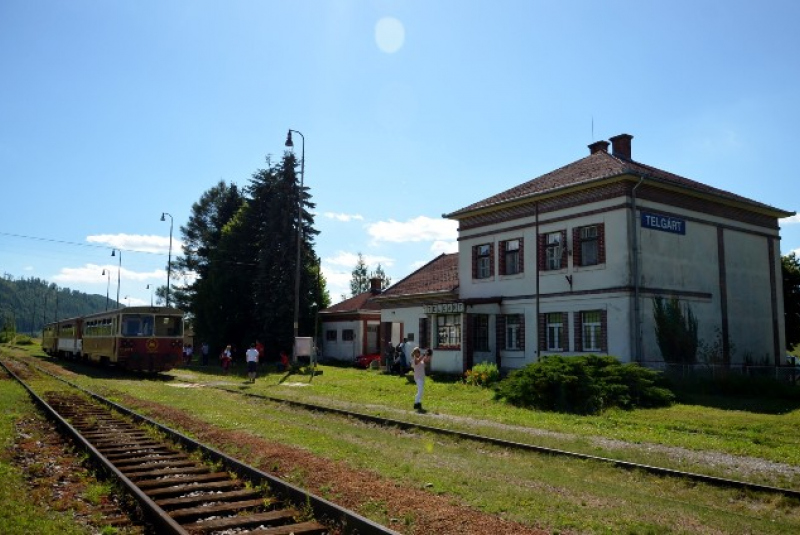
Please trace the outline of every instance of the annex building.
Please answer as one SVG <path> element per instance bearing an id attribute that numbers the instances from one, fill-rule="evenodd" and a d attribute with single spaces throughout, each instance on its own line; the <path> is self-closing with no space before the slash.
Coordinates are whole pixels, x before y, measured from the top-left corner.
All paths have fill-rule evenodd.
<path id="1" fill-rule="evenodd" d="M 492 361 L 504 370 L 520 368 L 547 354 L 573 355 L 595 353 L 654 366 L 664 363 L 656 338 L 654 307 L 656 298 L 675 299 L 697 319 L 698 338 L 708 349 L 705 356 L 720 364 L 781 365 L 785 339 L 778 220 L 794 214 L 636 161 L 632 157 L 632 135 L 624 134 L 590 144 L 587 157 L 443 216 L 459 222 L 458 254 L 440 256 L 370 300 L 380 309 L 379 346 L 398 335 L 419 346 L 434 348 L 433 370 L 460 373 L 483 361 Z"/>

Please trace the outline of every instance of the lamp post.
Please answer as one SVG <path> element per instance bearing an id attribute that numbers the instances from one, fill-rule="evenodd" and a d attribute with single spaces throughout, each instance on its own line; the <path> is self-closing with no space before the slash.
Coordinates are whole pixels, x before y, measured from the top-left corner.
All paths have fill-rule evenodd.
<path id="1" fill-rule="evenodd" d="M 165 221 L 165 216 L 169 216 L 170 220 L 170 236 L 169 243 L 168 266 L 167 282 L 166 297 L 166 307 L 169 307 L 170 303 L 170 288 L 171 266 L 171 250 L 172 244 L 173 222 L 173 216 L 166 212 L 162 212 L 161 219 L 162 222 Z"/>
<path id="2" fill-rule="evenodd" d="M 106 302 L 106 306 L 105 310 L 108 311 L 109 298 L 110 278 L 110 270 L 104 269 L 103 268 L 102 275 L 108 276 L 107 277 L 107 285 Z"/>
<path id="3" fill-rule="evenodd" d="M 120 249 L 112 249 L 111 257 L 114 257 L 116 252 L 119 252 L 118 276 L 118 280 L 117 293 L 116 300 L 118 304 L 118 308 L 121 307 L 120 298 L 120 280 L 121 266 L 122 254 Z"/>
<path id="4" fill-rule="evenodd" d="M 297 130 L 289 129 L 287 135 L 285 146 L 293 148 L 292 134 L 293 132 L 301 136 L 301 159 L 300 182 L 300 188 L 298 194 L 297 237 L 294 300 L 293 342 L 293 348 L 292 352 L 293 358 L 293 363 L 297 364 L 297 342 L 299 323 L 299 305 L 300 283 L 300 276 L 301 270 L 300 266 L 301 258 L 302 232 L 302 197 L 304 177 L 304 135 Z"/>

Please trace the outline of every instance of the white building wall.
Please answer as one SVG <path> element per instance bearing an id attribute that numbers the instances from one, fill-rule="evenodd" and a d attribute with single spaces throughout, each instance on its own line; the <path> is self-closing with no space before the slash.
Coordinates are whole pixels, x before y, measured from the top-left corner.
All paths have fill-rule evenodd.
<path id="1" fill-rule="evenodd" d="M 728 304 L 729 337 L 732 345 L 731 358 L 732 363 L 774 364 L 773 322 L 768 241 L 766 237 L 726 230 L 724 234 Z"/>
<path id="2" fill-rule="evenodd" d="M 323 344 L 322 357 L 329 358 L 347 362 L 355 362 L 355 358 L 361 353 L 361 341 L 365 333 L 362 332 L 362 321 L 332 321 L 321 324 L 323 332 L 322 336 Z M 353 340 L 347 341 L 342 339 L 344 330 L 352 330 L 354 334 Z M 327 332 L 332 330 L 337 332 L 335 341 L 328 340 L 327 336 Z"/>

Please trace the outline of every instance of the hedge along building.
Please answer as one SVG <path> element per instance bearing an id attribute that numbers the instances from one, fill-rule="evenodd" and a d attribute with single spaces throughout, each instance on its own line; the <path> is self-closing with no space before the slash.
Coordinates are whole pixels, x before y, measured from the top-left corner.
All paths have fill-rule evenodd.
<path id="1" fill-rule="evenodd" d="M 504 369 L 519 368 L 547 354 L 611 354 L 623 360 L 654 364 L 664 362 L 657 342 L 654 309 L 655 298 L 676 299 L 697 318 L 699 341 L 719 349 L 716 357 L 724 364 L 749 362 L 780 365 L 785 340 L 778 219 L 793 214 L 632 160 L 630 135 L 621 134 L 608 141 L 599 141 L 589 145 L 589 156 L 498 194 L 443 216 L 459 221 L 458 302 L 463 304 L 461 346 L 464 370 L 479 361 L 494 361 Z M 437 325 L 440 312 L 427 310 L 428 325 Z"/>

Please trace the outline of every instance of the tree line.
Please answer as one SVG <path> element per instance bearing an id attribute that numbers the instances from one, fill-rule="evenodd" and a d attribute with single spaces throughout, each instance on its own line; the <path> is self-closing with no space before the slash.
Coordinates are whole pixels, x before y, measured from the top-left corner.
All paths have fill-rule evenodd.
<path id="1" fill-rule="evenodd" d="M 298 324 L 298 335 L 314 337 L 318 335 L 317 312 L 329 306 L 330 299 L 320 267 L 320 260 L 314 250 L 314 241 L 319 232 L 314 228 L 313 203 L 307 187 L 300 187 L 296 170 L 298 163 L 293 153 L 287 151 L 277 164 L 267 157 L 267 168 L 256 170 L 244 188 L 221 181 L 207 191 L 193 204 L 188 222 L 180 228 L 184 253 L 176 258 L 171 271 L 176 284 L 171 293 L 175 306 L 185 310 L 194 330 L 196 343 L 207 342 L 215 353 L 229 343 L 243 350 L 258 339 L 263 343 L 268 358 L 275 358 L 280 351 L 292 352 L 294 332 L 294 300 L 298 238 L 297 231 L 301 230 L 300 283 Z"/>
<path id="2" fill-rule="evenodd" d="M 5 332 L 9 332 L 39 336 L 45 324 L 59 319 L 76 317 L 103 311 L 108 307 L 115 308 L 119 305 L 113 299 L 107 303 L 106 296 L 92 295 L 62 287 L 41 279 L 32 277 L 15 279 L 6 273 L 0 281 L 0 327 Z"/>

